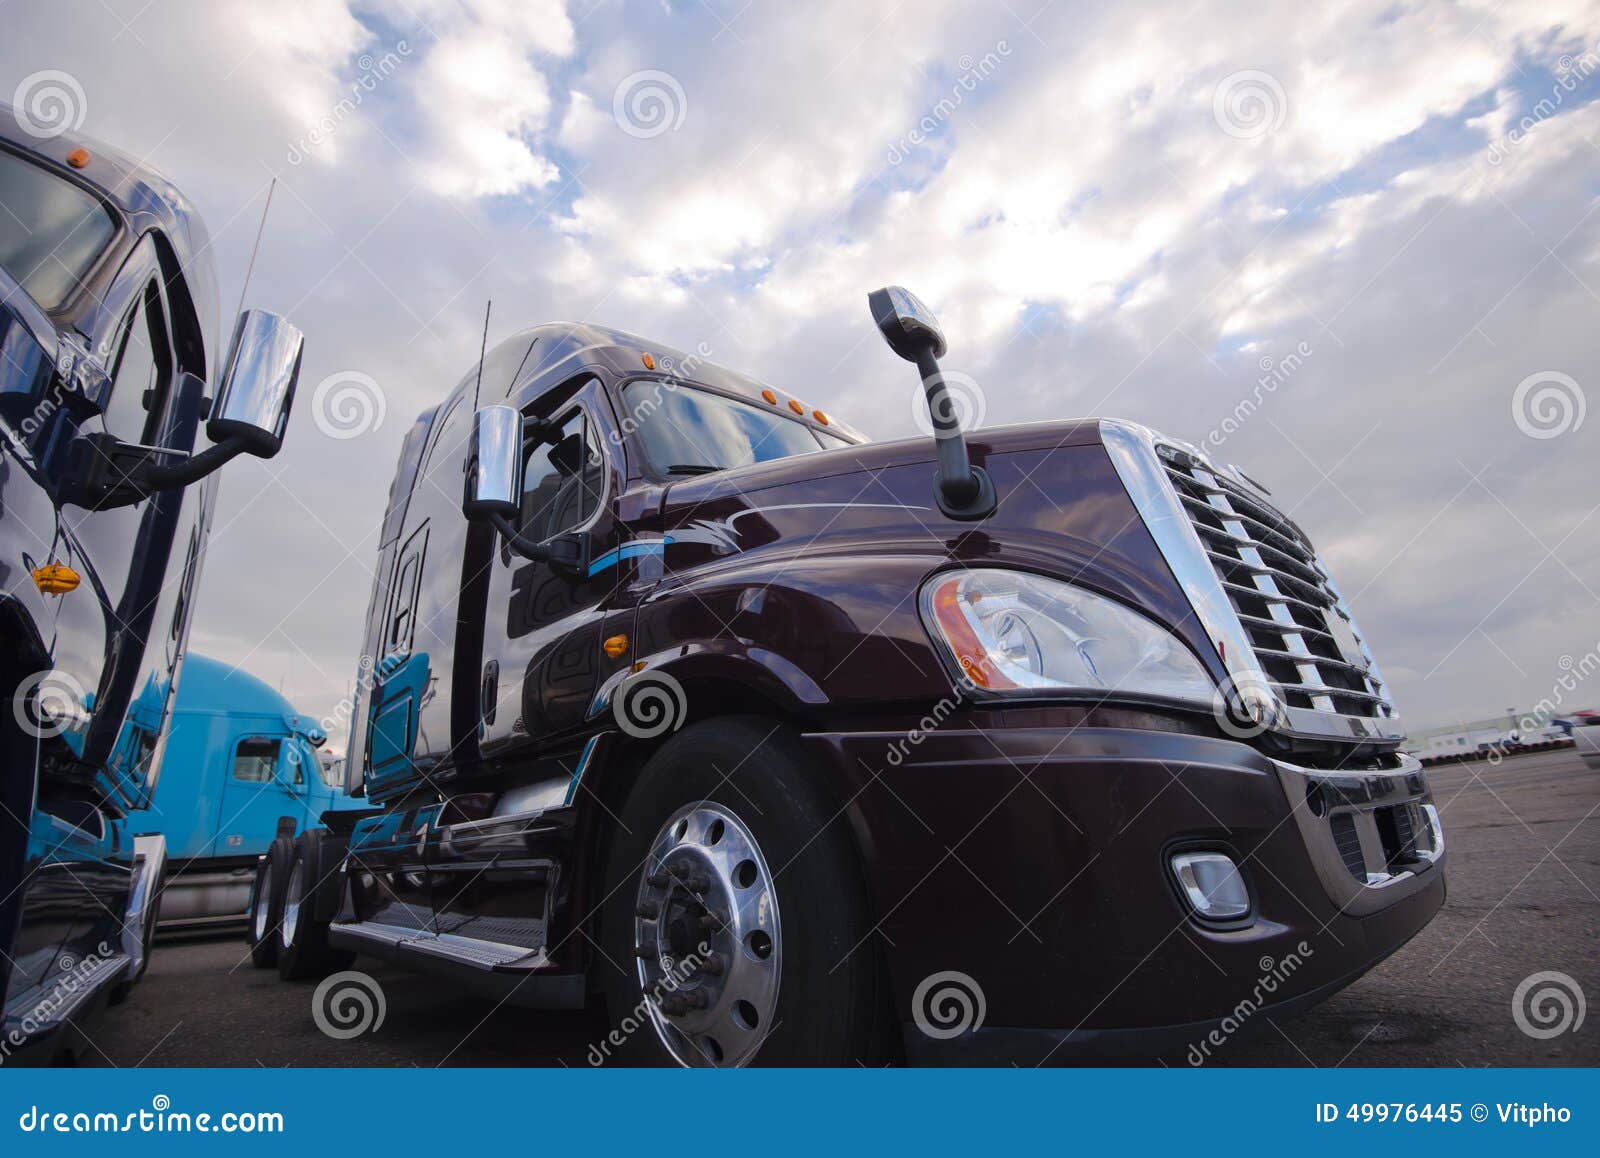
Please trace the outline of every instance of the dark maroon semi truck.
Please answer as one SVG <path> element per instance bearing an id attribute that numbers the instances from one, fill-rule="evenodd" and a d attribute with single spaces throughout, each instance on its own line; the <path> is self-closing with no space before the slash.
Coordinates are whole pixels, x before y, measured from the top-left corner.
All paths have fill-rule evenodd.
<path id="1" fill-rule="evenodd" d="M 253 955 L 291 978 L 322 974 L 362 953 L 445 975 L 522 1005 L 573 1008 L 601 998 L 610 1019 L 588 1060 L 685 1064 L 1049 1061 L 1211 1053 L 1243 1020 L 1291 1015 L 1349 983 L 1418 933 L 1444 901 L 1443 837 L 1421 766 L 1397 748 L 1403 734 L 1384 683 L 1315 547 L 1257 483 L 1191 446 L 1119 420 L 1059 421 L 962 433 L 937 364 L 945 341 L 925 307 L 898 286 L 869 296 L 882 335 L 923 374 L 936 437 L 877 444 L 797 398 L 697 358 L 593 325 L 541 325 L 495 347 L 407 436 L 384 520 L 348 750 L 349 787 L 372 805 L 276 846 L 260 865 Z"/>

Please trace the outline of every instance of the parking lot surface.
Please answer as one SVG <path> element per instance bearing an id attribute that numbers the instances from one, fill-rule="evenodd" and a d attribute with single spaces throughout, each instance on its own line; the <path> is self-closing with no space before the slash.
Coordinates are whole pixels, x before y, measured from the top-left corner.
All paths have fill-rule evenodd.
<path id="1" fill-rule="evenodd" d="M 1276 1026 L 1261 1019 L 1213 1053 L 1207 1064 L 1230 1066 L 1519 1066 L 1600 1064 L 1600 1012 L 1591 1010 L 1581 1027 L 1543 1040 L 1527 1034 L 1512 1015 L 1513 996 L 1523 979 L 1545 970 L 1567 974 L 1591 1003 L 1600 996 L 1600 775 L 1567 751 L 1429 770 L 1448 840 L 1450 899 L 1428 928 L 1388 961 L 1311 1012 Z M 387 1007 L 382 1025 L 354 1039 L 337 1040 L 320 1031 L 312 1015 L 313 982 L 289 984 L 250 966 L 242 939 L 165 939 L 129 1003 L 110 1011 L 81 1060 L 85 1064 L 128 1066 L 289 1066 L 588 1065 L 589 1047 L 610 1029 L 600 1014 L 526 1011 L 462 993 L 454 987 L 362 957 L 355 965 L 380 983 Z M 1150 1063 L 1186 1065 L 1181 1052 Z"/>

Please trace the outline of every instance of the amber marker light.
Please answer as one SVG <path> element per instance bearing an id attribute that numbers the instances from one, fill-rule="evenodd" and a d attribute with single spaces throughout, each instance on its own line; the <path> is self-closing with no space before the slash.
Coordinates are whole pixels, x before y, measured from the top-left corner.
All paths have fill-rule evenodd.
<path id="1" fill-rule="evenodd" d="M 607 638 L 602 646 L 608 657 L 615 659 L 621 658 L 629 649 L 629 639 L 624 633 Z"/>

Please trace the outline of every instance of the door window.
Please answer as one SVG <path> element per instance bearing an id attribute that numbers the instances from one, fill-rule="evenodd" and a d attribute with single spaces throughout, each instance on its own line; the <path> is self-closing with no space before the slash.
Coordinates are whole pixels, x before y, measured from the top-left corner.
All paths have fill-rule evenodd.
<path id="1" fill-rule="evenodd" d="M 122 335 L 112 371 L 111 394 L 102 418 L 106 431 L 125 442 L 143 444 L 152 443 L 155 420 L 161 411 L 171 370 L 171 358 L 159 292 L 153 279 L 136 298 Z"/>
<path id="2" fill-rule="evenodd" d="M 521 530 L 527 536 L 539 542 L 583 526 L 595 515 L 604 493 L 604 459 L 594 439 L 593 428 L 582 410 L 577 410 L 562 424 L 559 441 L 529 446 L 524 469 L 524 486 L 521 508 Z"/>
<path id="3" fill-rule="evenodd" d="M 277 776 L 281 755 L 281 741 L 275 738 L 261 737 L 246 737 L 237 744 L 233 765 L 233 779 L 249 783 L 264 783 L 272 781 Z M 298 766 L 293 766 L 290 778 L 296 784 L 303 783 L 303 777 Z"/>

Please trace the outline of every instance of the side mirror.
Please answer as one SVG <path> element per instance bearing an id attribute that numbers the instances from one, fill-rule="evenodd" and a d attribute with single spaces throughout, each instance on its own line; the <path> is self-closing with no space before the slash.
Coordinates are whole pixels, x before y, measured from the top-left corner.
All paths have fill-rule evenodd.
<path id="1" fill-rule="evenodd" d="M 508 546 L 523 558 L 548 564 L 559 573 L 578 580 L 586 578 L 589 562 L 589 535 L 585 532 L 558 536 L 542 544 L 525 537 L 515 522 L 520 515 L 523 480 L 524 419 L 516 408 L 501 404 L 482 407 L 475 413 L 468 448 L 462 509 L 467 520 L 489 522 L 506 540 Z"/>
<path id="2" fill-rule="evenodd" d="M 277 315 L 262 310 L 247 310 L 239 314 L 224 366 L 220 390 L 207 425 L 207 435 L 215 444 L 237 439 L 244 451 L 265 458 L 274 456 L 281 447 L 302 362 L 304 339 L 297 327 Z"/>
<path id="3" fill-rule="evenodd" d="M 523 436 L 523 417 L 517 409 L 507 404 L 482 407 L 474 414 L 467 459 L 465 489 L 462 505 L 463 512 L 469 520 L 488 519 L 495 515 L 513 519 L 520 511 L 523 474 L 522 446 Z"/>
<path id="4" fill-rule="evenodd" d="M 997 497 L 993 482 L 983 468 L 973 467 L 955 408 L 937 360 L 947 351 L 945 337 L 934 315 L 916 296 L 900 286 L 890 286 L 868 293 L 869 307 L 880 332 L 894 353 L 918 366 L 932 419 L 939 465 L 936 492 L 941 511 L 949 518 L 970 521 L 986 518 L 996 509 Z"/>

